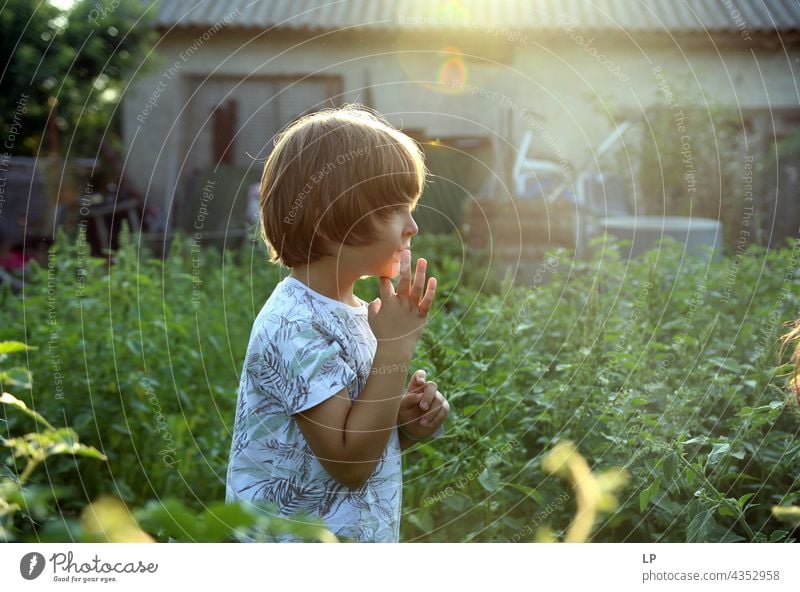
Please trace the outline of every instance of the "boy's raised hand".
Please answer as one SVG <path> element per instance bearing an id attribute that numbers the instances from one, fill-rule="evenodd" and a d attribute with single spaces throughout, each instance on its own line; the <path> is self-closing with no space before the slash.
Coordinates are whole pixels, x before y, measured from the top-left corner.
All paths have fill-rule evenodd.
<path id="1" fill-rule="evenodd" d="M 401 253 L 401 265 L 400 278 L 396 290 L 396 294 L 401 297 L 406 298 L 414 305 L 418 306 L 425 315 L 429 312 L 436 286 L 437 281 L 435 277 L 428 278 L 428 291 L 431 295 L 429 301 L 423 301 L 422 291 L 425 286 L 425 277 L 427 266 L 427 261 L 423 258 L 417 259 L 417 265 L 415 274 L 413 288 L 411 285 L 410 273 L 411 251 L 408 248 Z"/>
<path id="2" fill-rule="evenodd" d="M 425 272 L 427 263 L 424 258 L 418 260 L 413 286 L 411 286 L 410 270 L 411 252 L 407 249 L 401 253 L 400 278 L 396 291 L 389 277 L 380 277 L 380 290 L 381 296 L 369 304 L 368 311 L 369 322 L 375 336 L 383 344 L 398 347 L 405 354 L 411 355 L 424 328 L 436 291 L 436 278 L 430 277 L 427 283 L 427 289 L 423 295 L 425 284 Z"/>

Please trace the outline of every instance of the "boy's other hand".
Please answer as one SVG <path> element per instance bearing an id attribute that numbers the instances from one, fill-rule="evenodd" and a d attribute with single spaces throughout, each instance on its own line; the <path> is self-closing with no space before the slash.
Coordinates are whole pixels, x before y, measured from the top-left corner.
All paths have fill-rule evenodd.
<path id="1" fill-rule="evenodd" d="M 440 426 L 444 421 L 449 413 L 450 407 L 449 403 L 437 389 L 437 384 L 433 381 L 426 380 L 426 370 L 418 370 L 413 375 L 401 402 L 397 418 L 397 425 L 414 438 L 422 439 L 430 437 Z"/>
<path id="2" fill-rule="evenodd" d="M 425 259 L 418 259 L 413 287 L 410 276 L 411 253 L 408 249 L 402 252 L 400 278 L 396 291 L 389 277 L 380 277 L 380 290 L 381 296 L 369 304 L 368 315 L 370 325 L 376 338 L 385 345 L 399 347 L 405 353 L 412 354 L 417 342 L 423 331 L 435 295 L 437 281 L 435 277 L 429 277 L 424 295 L 422 290 L 426 287 L 425 274 L 427 263 Z"/>

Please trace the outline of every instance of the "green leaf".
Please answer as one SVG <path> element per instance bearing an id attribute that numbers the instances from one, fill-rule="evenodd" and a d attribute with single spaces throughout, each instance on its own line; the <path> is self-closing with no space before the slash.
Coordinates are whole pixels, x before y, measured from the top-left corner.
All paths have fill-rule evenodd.
<path id="1" fill-rule="evenodd" d="M 740 508 L 743 507 L 746 502 L 756 494 L 754 493 L 749 493 L 741 496 L 737 501 L 737 503 Z"/>
<path id="2" fill-rule="evenodd" d="M 718 539 L 714 542 L 725 543 L 732 543 L 746 541 L 747 539 L 731 531 L 728 531 L 723 534 L 721 538 Z"/>
<path id="3" fill-rule="evenodd" d="M 724 504 L 718 508 L 718 511 L 721 516 L 730 517 L 735 517 L 737 514 L 728 506 Z"/>
<path id="4" fill-rule="evenodd" d="M 643 512 L 645 508 L 654 495 L 660 492 L 660 479 L 656 479 L 647 489 L 640 493 L 639 501 L 640 507 L 640 512 Z"/>
<path id="5" fill-rule="evenodd" d="M 743 459 L 746 453 L 744 449 L 745 448 L 740 448 L 736 450 L 731 452 L 730 455 L 735 458 L 739 460 Z"/>
<path id="6" fill-rule="evenodd" d="M 711 510 L 705 509 L 696 513 L 690 522 L 687 528 L 687 538 L 686 542 L 692 543 L 701 542 L 709 542 L 713 532 L 718 526 L 713 517 L 714 509 Z"/>
<path id="7" fill-rule="evenodd" d="M 730 450 L 730 444 L 726 443 L 715 443 L 713 446 L 711 451 L 708 456 L 708 464 L 713 465 L 717 464 Z"/>
<path id="8" fill-rule="evenodd" d="M 33 346 L 29 346 L 23 343 L 15 341 L 2 341 L 0 344 L 0 355 L 4 354 L 15 353 L 21 351 L 35 350 L 39 348 Z"/>
<path id="9" fill-rule="evenodd" d="M 769 538 L 769 542 L 779 542 L 788 536 L 789 532 L 785 530 L 775 530 L 770 534 Z"/>
<path id="10" fill-rule="evenodd" d="M 414 525 L 424 533 L 430 533 L 433 529 L 433 518 L 430 512 L 425 512 L 419 511 L 408 515 L 408 521 Z"/>
<path id="11" fill-rule="evenodd" d="M 30 371 L 24 368 L 19 367 L 15 367 L 4 371 L 0 371 L 0 382 L 4 385 L 12 385 L 24 389 L 32 389 L 32 379 Z"/>
<path id="12" fill-rule="evenodd" d="M 545 506 L 546 502 L 543 496 L 535 489 L 525 485 L 517 483 L 507 482 L 503 482 L 499 485 L 511 487 L 521 492 L 533 500 L 540 505 Z"/>
<path id="13" fill-rule="evenodd" d="M 495 492 L 499 487 L 499 477 L 496 472 L 486 467 L 481 473 L 478 478 L 478 480 L 485 490 L 489 492 Z"/>
<path id="14" fill-rule="evenodd" d="M 44 417 L 35 411 L 28 408 L 26 404 L 9 393 L 4 392 L 0 397 L 0 403 L 15 407 L 38 422 L 41 423 L 50 429 L 55 429 Z"/>
<path id="15" fill-rule="evenodd" d="M 202 542 L 223 542 L 232 537 L 233 531 L 237 529 L 244 529 L 253 525 L 255 521 L 254 517 L 239 504 L 230 504 L 220 503 L 212 506 L 205 512 L 200 521 L 204 525 Z"/>
<path id="16" fill-rule="evenodd" d="M 108 460 L 105 456 L 94 448 L 79 443 L 77 433 L 70 428 L 51 429 L 42 432 L 28 433 L 21 437 L 4 440 L 4 445 L 13 449 L 15 457 L 24 457 L 36 459 L 40 461 L 57 454 L 71 454 L 95 458 L 101 460 Z"/>
<path id="17" fill-rule="evenodd" d="M 676 454 L 670 451 L 664 459 L 663 468 L 664 477 L 667 483 L 667 487 L 669 490 L 669 485 L 673 483 L 676 478 L 679 464 L 678 458 Z"/>
<path id="18" fill-rule="evenodd" d="M 457 492 L 452 495 L 444 498 L 443 503 L 450 510 L 461 513 L 467 510 L 471 505 L 469 498 Z"/>
<path id="19" fill-rule="evenodd" d="M 741 367 L 735 360 L 731 359 L 714 358 L 710 358 L 708 361 L 716 365 L 720 368 L 732 372 L 737 373 L 741 371 Z"/>
<path id="20" fill-rule="evenodd" d="M 137 513 L 137 518 L 142 526 L 149 532 L 158 532 L 160 528 L 169 536 L 178 540 L 191 542 L 202 540 L 202 526 L 194 515 L 186 509 L 180 501 L 173 499 L 168 499 L 162 502 L 151 501 L 144 509 Z"/>
<path id="21" fill-rule="evenodd" d="M 471 416 L 475 411 L 480 409 L 482 405 L 467 405 L 462 409 L 461 414 L 462 416 L 467 417 Z"/>
<path id="22" fill-rule="evenodd" d="M 708 439 L 706 436 L 701 435 L 679 443 L 682 444 L 686 445 L 690 444 L 694 444 L 697 443 L 702 444 L 706 443 Z"/>

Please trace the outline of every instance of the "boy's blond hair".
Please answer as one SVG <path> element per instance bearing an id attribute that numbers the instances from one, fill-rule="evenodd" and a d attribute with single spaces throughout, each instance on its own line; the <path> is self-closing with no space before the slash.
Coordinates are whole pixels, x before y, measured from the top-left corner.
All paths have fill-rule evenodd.
<path id="1" fill-rule="evenodd" d="M 385 220 L 399 207 L 414 209 L 424 186 L 426 173 L 423 154 L 416 142 L 389 124 L 383 117 L 355 103 L 338 108 L 330 108 L 300 117 L 275 138 L 275 147 L 265 163 L 260 190 L 261 235 L 270 250 L 270 261 L 292 267 L 312 262 L 326 255 L 333 255 L 332 242 L 357 246 L 369 245 L 379 238 L 373 224 L 375 220 Z"/>

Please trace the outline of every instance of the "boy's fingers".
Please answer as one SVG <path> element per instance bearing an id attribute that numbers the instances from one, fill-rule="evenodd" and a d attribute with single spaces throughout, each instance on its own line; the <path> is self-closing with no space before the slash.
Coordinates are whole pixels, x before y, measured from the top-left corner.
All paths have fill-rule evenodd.
<path id="1" fill-rule="evenodd" d="M 441 394 L 437 392 L 431 411 L 422 418 L 420 422 L 424 426 L 429 427 L 442 422 L 449 412 L 449 405 L 445 398 Z"/>
<path id="2" fill-rule="evenodd" d="M 400 278 L 397 286 L 396 293 L 399 297 L 408 298 L 409 294 L 410 284 L 411 250 L 406 249 L 401 252 L 400 273 Z"/>
<path id="3" fill-rule="evenodd" d="M 443 400 L 441 405 L 437 408 L 437 412 L 430 417 L 426 417 L 425 425 L 429 427 L 437 425 L 443 422 L 449 412 L 449 406 L 446 401 Z"/>
<path id="4" fill-rule="evenodd" d="M 437 281 L 435 277 L 429 277 L 427 284 L 427 290 L 419 306 L 420 313 L 422 316 L 426 316 L 430 310 L 436 291 Z"/>
<path id="5" fill-rule="evenodd" d="M 379 286 L 382 302 L 395 294 L 393 286 L 390 278 L 383 276 L 379 280 Z"/>
<path id="6" fill-rule="evenodd" d="M 382 302 L 380 298 L 377 298 L 368 304 L 368 312 L 371 317 L 378 313 L 381 307 Z"/>
<path id="7" fill-rule="evenodd" d="M 415 372 L 412 376 L 406 391 L 407 396 L 404 396 L 401 402 L 401 406 L 404 408 L 417 408 L 421 399 L 424 394 L 424 388 L 426 371 L 421 369 Z M 417 382 L 419 378 L 421 378 L 421 382 Z"/>
<path id="8" fill-rule="evenodd" d="M 413 392 L 408 392 L 402 397 L 401 402 L 400 408 L 403 410 L 411 410 L 418 409 L 419 395 Z"/>
<path id="9" fill-rule="evenodd" d="M 422 296 L 425 279 L 427 261 L 423 258 L 419 258 L 417 261 L 415 276 L 413 286 L 411 290 L 411 302 L 415 305 L 419 305 Z"/>
<path id="10" fill-rule="evenodd" d="M 409 384 L 409 389 L 407 390 L 414 392 L 423 390 L 422 388 L 426 381 L 426 370 L 420 369 L 415 371 Z"/>
<path id="11" fill-rule="evenodd" d="M 425 385 L 424 389 L 424 393 L 420 402 L 420 408 L 426 411 L 430 409 L 433 403 L 437 393 L 437 384 L 433 381 L 428 381 Z"/>

